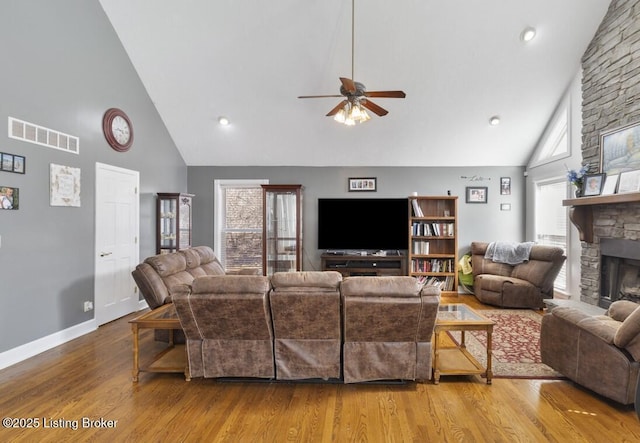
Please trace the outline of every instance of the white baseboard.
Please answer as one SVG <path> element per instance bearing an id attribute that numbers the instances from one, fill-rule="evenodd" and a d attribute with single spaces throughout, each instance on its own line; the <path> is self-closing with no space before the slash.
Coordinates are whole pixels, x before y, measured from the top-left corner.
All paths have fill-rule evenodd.
<path id="1" fill-rule="evenodd" d="M 20 362 L 64 343 L 91 332 L 95 331 L 97 327 L 95 319 L 90 320 L 73 326 L 9 350 L 4 352 L 0 353 L 0 370 L 7 367 Z"/>

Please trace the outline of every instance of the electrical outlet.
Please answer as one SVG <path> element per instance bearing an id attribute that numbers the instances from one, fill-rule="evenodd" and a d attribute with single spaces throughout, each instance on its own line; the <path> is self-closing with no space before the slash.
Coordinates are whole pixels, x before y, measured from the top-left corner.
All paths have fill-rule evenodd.
<path id="1" fill-rule="evenodd" d="M 84 304 L 84 312 L 87 312 L 93 310 L 93 302 L 91 301 L 85 301 Z"/>

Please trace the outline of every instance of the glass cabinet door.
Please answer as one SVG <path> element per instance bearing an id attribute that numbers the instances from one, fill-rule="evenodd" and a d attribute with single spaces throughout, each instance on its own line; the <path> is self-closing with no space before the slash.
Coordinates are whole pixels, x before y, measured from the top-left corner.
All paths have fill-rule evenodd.
<path id="1" fill-rule="evenodd" d="M 186 249 L 192 246 L 191 240 L 192 236 L 192 199 L 193 195 L 189 194 L 173 193 L 157 193 L 157 254 L 175 252 L 181 249 Z"/>
<path id="2" fill-rule="evenodd" d="M 301 271 L 301 256 L 302 244 L 301 225 L 302 221 L 301 214 L 301 185 L 263 185 L 263 271 L 264 275 L 270 276 L 277 272 Z"/>

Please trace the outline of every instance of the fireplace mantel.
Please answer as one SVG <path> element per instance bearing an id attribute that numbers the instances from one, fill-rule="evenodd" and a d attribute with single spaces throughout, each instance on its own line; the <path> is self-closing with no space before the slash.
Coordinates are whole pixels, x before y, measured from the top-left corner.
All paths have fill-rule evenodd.
<path id="1" fill-rule="evenodd" d="M 579 232 L 581 241 L 593 243 L 593 214 L 592 207 L 598 205 L 604 205 L 621 203 L 640 202 L 640 192 L 585 197 L 563 200 L 563 206 L 571 206 L 569 216 L 571 221 L 577 228 Z"/>

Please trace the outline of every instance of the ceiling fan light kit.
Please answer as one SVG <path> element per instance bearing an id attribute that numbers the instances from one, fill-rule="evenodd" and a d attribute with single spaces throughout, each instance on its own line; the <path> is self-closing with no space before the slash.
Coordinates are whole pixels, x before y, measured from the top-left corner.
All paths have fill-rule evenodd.
<path id="1" fill-rule="evenodd" d="M 382 116 L 386 115 L 388 111 L 369 100 L 369 97 L 386 98 L 405 98 L 406 94 L 402 90 L 384 91 L 367 91 L 364 84 L 354 81 L 354 56 L 355 0 L 352 0 L 352 50 L 351 61 L 352 69 L 351 78 L 340 77 L 341 84 L 340 91 L 340 95 L 324 95 L 300 96 L 297 98 L 337 98 L 344 97 L 343 101 L 333 108 L 326 116 L 333 116 L 335 121 L 349 126 L 353 126 L 357 123 L 362 123 L 371 119 L 367 109 L 377 115 Z"/>

